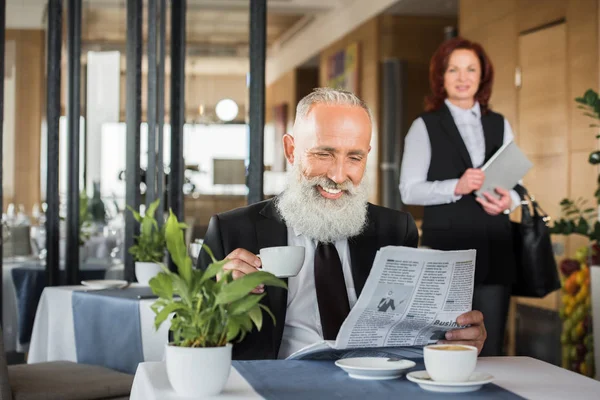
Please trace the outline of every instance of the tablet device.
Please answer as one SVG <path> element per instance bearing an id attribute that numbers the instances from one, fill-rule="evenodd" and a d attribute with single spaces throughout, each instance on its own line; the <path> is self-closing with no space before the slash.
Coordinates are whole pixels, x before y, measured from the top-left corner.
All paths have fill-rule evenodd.
<path id="1" fill-rule="evenodd" d="M 485 174 L 485 179 L 481 188 L 474 193 L 479 197 L 483 197 L 483 192 L 486 192 L 499 198 L 500 196 L 495 192 L 495 188 L 499 187 L 510 191 L 525 175 L 534 166 L 531 162 L 514 142 L 510 141 L 503 145 L 485 164 L 481 169 Z"/>

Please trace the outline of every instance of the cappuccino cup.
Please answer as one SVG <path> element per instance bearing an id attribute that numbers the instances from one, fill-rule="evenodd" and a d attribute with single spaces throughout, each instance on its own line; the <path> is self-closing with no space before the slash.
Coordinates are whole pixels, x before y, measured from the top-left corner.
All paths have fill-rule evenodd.
<path id="1" fill-rule="evenodd" d="M 467 381 L 475 369 L 477 361 L 478 352 L 477 347 L 459 344 L 437 344 L 424 347 L 424 361 L 426 370 L 432 380 L 442 382 L 462 382 Z"/>
<path id="2" fill-rule="evenodd" d="M 271 247 L 261 249 L 258 255 L 262 263 L 262 270 L 271 273 L 277 277 L 282 278 L 297 276 L 303 265 L 305 256 L 305 248 L 302 246 L 281 246 L 279 247 Z"/>

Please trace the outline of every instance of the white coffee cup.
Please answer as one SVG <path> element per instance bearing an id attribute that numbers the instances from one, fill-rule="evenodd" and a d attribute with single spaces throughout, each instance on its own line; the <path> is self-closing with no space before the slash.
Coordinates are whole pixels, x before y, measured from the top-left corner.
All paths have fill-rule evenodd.
<path id="1" fill-rule="evenodd" d="M 282 278 L 296 276 L 301 269 L 304 262 L 305 254 L 305 248 L 301 246 L 282 246 L 278 247 L 274 247 L 264 248 L 260 250 L 259 254 L 262 264 L 262 270 L 271 273 L 276 276 Z"/>
<path id="2" fill-rule="evenodd" d="M 467 381 L 475 369 L 477 361 L 478 352 L 477 347 L 459 344 L 437 344 L 424 347 L 424 361 L 426 370 L 432 380 L 443 382 L 462 382 Z"/>

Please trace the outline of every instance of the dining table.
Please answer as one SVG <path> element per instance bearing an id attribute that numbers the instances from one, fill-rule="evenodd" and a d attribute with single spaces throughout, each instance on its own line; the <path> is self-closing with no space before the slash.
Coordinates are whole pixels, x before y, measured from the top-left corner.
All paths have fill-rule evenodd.
<path id="1" fill-rule="evenodd" d="M 140 362 L 163 360 L 166 345 L 168 341 L 168 321 L 158 328 L 154 327 L 155 314 L 151 307 L 157 297 L 153 295 L 149 287 L 138 284 L 131 284 L 124 288 L 108 288 L 100 289 L 87 286 L 70 286 L 46 287 L 41 296 L 35 317 L 27 362 L 34 363 L 53 361 L 68 361 L 101 366 L 122 372 L 134 374 Z"/>
<path id="2" fill-rule="evenodd" d="M 595 380 L 530 357 L 483 357 L 478 359 L 476 371 L 493 375 L 493 381 L 476 391 L 465 393 L 440 393 L 423 390 L 404 376 L 390 380 L 360 380 L 352 378 L 332 361 L 286 360 L 233 361 L 228 380 L 224 389 L 219 395 L 201 398 L 230 400 L 247 399 L 365 399 L 374 400 L 398 397 L 418 400 L 433 399 L 519 399 L 561 400 L 568 399 L 600 399 L 600 381 Z M 136 372 L 130 396 L 130 400 L 190 400 L 195 397 L 179 397 L 169 383 L 165 361 L 140 363 Z M 424 370 L 423 358 L 415 358 L 416 366 L 411 370 Z"/>

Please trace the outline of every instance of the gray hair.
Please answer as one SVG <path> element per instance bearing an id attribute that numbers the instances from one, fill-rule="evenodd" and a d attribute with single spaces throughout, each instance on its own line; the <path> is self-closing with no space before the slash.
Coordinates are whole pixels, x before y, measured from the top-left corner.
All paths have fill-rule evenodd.
<path id="1" fill-rule="evenodd" d="M 353 93 L 348 91 L 325 87 L 315 89 L 309 94 L 302 99 L 301 99 L 296 108 L 296 123 L 300 119 L 306 118 L 313 106 L 317 104 L 355 106 L 363 108 L 367 113 L 372 124 L 373 122 L 373 117 L 371 111 L 364 101 Z"/>

